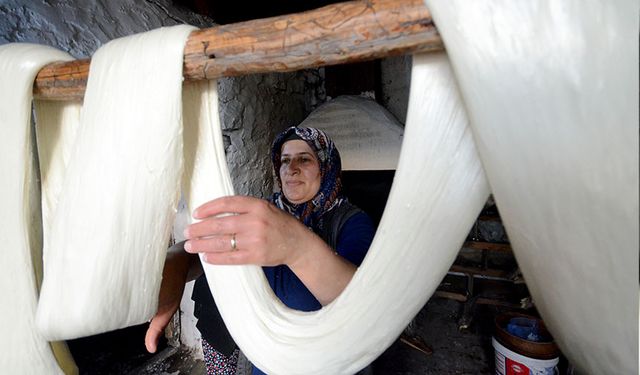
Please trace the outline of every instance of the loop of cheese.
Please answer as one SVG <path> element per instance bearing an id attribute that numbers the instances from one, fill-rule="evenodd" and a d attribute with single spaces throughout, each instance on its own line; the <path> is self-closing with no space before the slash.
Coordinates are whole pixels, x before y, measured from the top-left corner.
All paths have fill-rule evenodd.
<path id="1" fill-rule="evenodd" d="M 114 40 L 101 47 L 93 56 L 81 117 L 81 123 L 63 180 L 59 199 L 44 246 L 44 278 L 37 314 L 37 324 L 41 334 L 50 339 L 68 339 L 99 333 L 148 321 L 156 312 L 161 275 L 177 200 L 182 170 L 182 65 L 184 44 L 193 27 L 180 25 Z"/>
<path id="2" fill-rule="evenodd" d="M 31 121 L 32 88 L 36 74 L 44 65 L 56 61 L 67 61 L 73 59 L 70 55 L 50 47 L 28 44 L 10 44 L 0 46 L 0 138 L 2 153 L 0 160 L 0 240 L 2 246 L 2 263 L 3 269 L 0 273 L 0 296 L 2 303 L 0 310 L 0 330 L 4 335 L 0 352 L 0 374 L 74 374 L 78 371 L 64 343 L 50 343 L 36 330 L 35 321 L 38 293 L 42 276 L 42 225 L 38 171 Z M 71 103 L 53 105 L 49 114 L 59 112 L 69 119 L 73 119 L 73 112 L 78 113 L 78 105 Z M 54 155 L 54 151 L 42 153 L 41 159 Z"/>
<path id="3" fill-rule="evenodd" d="M 286 308 L 273 294 L 259 266 L 216 266 L 203 264 L 213 296 L 230 332 L 248 358 L 261 370 L 275 374 L 351 374 L 366 366 L 391 344 L 427 301 L 451 265 L 466 236 L 488 196 L 489 190 L 475 148 L 466 117 L 448 61 L 444 54 L 415 56 L 408 118 L 403 145 L 394 183 L 384 215 L 367 256 L 344 292 L 332 303 L 319 311 L 307 313 Z M 200 113 L 198 131 L 185 128 L 185 135 L 199 133 L 185 143 L 185 151 L 194 155 L 185 159 L 185 170 L 191 174 L 191 186 L 185 185 L 184 189 L 190 210 L 218 196 L 233 194 L 224 159 L 224 153 L 217 113 L 217 96 L 214 81 L 200 85 L 185 94 L 200 98 L 192 109 L 184 113 Z"/>
<path id="4" fill-rule="evenodd" d="M 450 57 L 467 106 L 478 149 L 516 257 L 536 306 L 563 352 L 581 372 L 592 374 L 638 374 L 638 259 L 639 254 L 638 139 L 639 108 L 638 81 L 638 2 L 632 0 L 610 1 L 550 0 L 525 2 L 508 0 L 460 1 L 426 0 Z"/>

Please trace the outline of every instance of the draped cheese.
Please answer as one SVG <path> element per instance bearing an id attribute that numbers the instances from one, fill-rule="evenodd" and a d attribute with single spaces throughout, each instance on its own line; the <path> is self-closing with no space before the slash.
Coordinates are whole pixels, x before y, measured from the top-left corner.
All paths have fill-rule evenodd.
<path id="1" fill-rule="evenodd" d="M 349 374 L 363 368 L 389 346 L 431 295 L 449 267 L 490 191 L 476 149 L 477 145 L 517 257 L 535 301 L 552 333 L 572 362 L 588 373 L 636 373 L 638 284 L 638 131 L 637 8 L 633 2 L 535 2 L 435 0 L 428 2 L 451 57 L 458 82 L 444 54 L 415 55 L 407 122 L 393 188 L 369 254 L 342 295 L 316 313 L 289 310 L 274 296 L 259 267 L 203 265 L 215 299 L 232 336 L 257 367 L 272 374 Z M 79 131 L 69 156 L 43 170 L 43 182 L 52 189 L 45 193 L 44 280 L 37 315 L 38 327 L 47 338 L 72 338 L 144 322 L 155 313 L 161 271 L 180 184 L 190 209 L 219 196 L 233 194 L 222 147 L 215 81 L 186 84 L 181 94 L 182 47 L 191 27 L 179 26 L 112 41 L 94 55 Z M 1 114 L 10 113 L 0 138 L 11 152 L 1 159 L 3 224 L 0 235 L 8 250 L 5 259 L 19 268 L 2 276 L 2 298 L 23 310 L 2 310 L 1 323 L 19 326 L 5 328 L 26 354 L 15 352 L 16 359 L 41 355 L 42 373 L 59 373 L 46 342 L 34 331 L 32 315 L 38 282 L 31 270 L 38 265 L 39 233 L 37 197 L 28 124 L 31 82 L 39 67 L 52 59 L 35 52 L 34 59 L 16 70 L 19 82 L 2 75 Z M 4 355 L 0 368 L 18 369 L 19 362 Z M 11 61 L 11 55 L 2 47 L 0 61 Z M 21 81 L 17 97 L 6 89 Z M 474 137 L 469 127 L 464 105 L 470 110 Z M 457 90 L 457 83 L 463 88 L 464 104 Z"/>
<path id="2" fill-rule="evenodd" d="M 448 51 L 466 103 L 480 154 L 517 259 L 537 307 L 563 352 L 582 372 L 592 374 L 638 374 L 638 262 L 639 240 L 638 163 L 638 1 L 545 1 L 523 2 L 506 0 L 476 1 L 427 0 Z"/>
<path id="3" fill-rule="evenodd" d="M 49 343 L 35 328 L 35 321 L 38 291 L 42 277 L 42 222 L 40 204 L 40 188 L 38 182 L 38 168 L 31 124 L 32 85 L 36 75 L 42 66 L 55 61 L 67 61 L 73 59 L 70 55 L 49 47 L 27 44 L 0 45 L 0 138 L 2 153 L 0 160 L 0 242 L 2 246 L 2 263 L 3 269 L 0 273 L 0 296 L 2 303 L 0 310 L 0 330 L 4 335 L 0 352 L 0 374 L 77 374 L 77 369 L 64 343 Z M 62 112 L 78 111 L 78 106 L 74 104 L 60 105 Z M 54 151 L 45 153 L 41 158 L 56 154 Z"/>
<path id="4" fill-rule="evenodd" d="M 203 264 L 213 296 L 229 330 L 242 350 L 259 369 L 274 374 L 351 374 L 366 366 L 391 344 L 429 298 L 449 268 L 488 195 L 488 188 L 467 123 L 467 119 L 446 55 L 415 56 L 408 118 L 397 172 L 386 210 L 366 259 L 344 292 L 333 302 L 319 311 L 309 313 L 288 309 L 273 294 L 259 266 L 218 266 Z M 233 193 L 226 167 L 217 111 L 216 85 L 213 81 L 201 88 L 200 101 L 194 109 L 186 112 L 199 113 L 198 137 L 185 142 L 185 150 L 192 152 L 191 162 L 185 161 L 185 171 L 191 175 L 184 190 L 190 209 L 216 197 Z"/>
<path id="5" fill-rule="evenodd" d="M 182 169 L 182 108 L 181 97 L 183 48 L 187 37 L 194 28 L 189 26 L 174 26 L 111 41 L 93 55 L 81 118 L 81 123 L 61 186 L 61 190 L 44 249 L 44 278 L 37 314 L 37 324 L 41 334 L 50 339 L 67 339 L 94 334 L 145 322 L 156 312 L 161 273 L 178 196 Z"/>

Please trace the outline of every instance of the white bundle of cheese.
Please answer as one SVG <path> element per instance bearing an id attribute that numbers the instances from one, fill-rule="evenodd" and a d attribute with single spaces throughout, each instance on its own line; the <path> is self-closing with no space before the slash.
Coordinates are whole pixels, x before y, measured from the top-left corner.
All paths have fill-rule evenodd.
<path id="1" fill-rule="evenodd" d="M 155 313 L 162 269 L 179 191 L 182 168 L 182 104 L 181 99 L 183 48 L 187 37 L 194 28 L 189 26 L 174 26 L 112 41 L 98 50 L 92 59 L 79 132 L 62 185 L 62 190 L 44 250 L 44 279 L 37 315 L 37 324 L 41 334 L 50 339 L 67 339 L 94 334 L 144 322 Z"/>
<path id="2" fill-rule="evenodd" d="M 49 343 L 34 329 L 39 285 L 42 278 L 42 230 L 40 204 L 40 195 L 31 126 L 31 106 L 33 81 L 40 68 L 50 62 L 71 60 L 72 56 L 49 47 L 26 44 L 0 45 L 0 138 L 2 153 L 0 160 L 0 242 L 2 246 L 2 263 L 3 269 L 0 273 L 0 296 L 2 303 L 0 310 L 0 330 L 4 335 L 0 351 L 0 374 L 76 374 L 77 370 L 64 343 Z M 74 104 L 53 104 L 50 112 L 58 111 L 73 124 L 73 112 L 77 115 L 79 106 Z M 44 150 L 39 159 L 56 158 L 54 149 Z"/>
<path id="3" fill-rule="evenodd" d="M 353 374 L 372 361 L 394 341 L 431 295 L 449 268 L 488 195 L 488 188 L 475 148 L 461 100 L 446 55 L 415 56 L 409 111 L 402 151 L 391 195 L 375 239 L 364 262 L 346 289 L 333 303 L 316 312 L 309 313 L 288 309 L 274 296 L 261 268 L 253 266 L 215 266 L 204 263 L 204 269 L 218 307 L 232 335 L 243 351 L 258 368 L 273 374 Z M 210 92 L 201 94 L 198 106 L 200 110 L 197 144 L 185 141 L 185 149 L 193 152 L 194 166 L 185 158 L 185 170 L 191 170 L 191 188 L 185 187 L 190 209 L 216 197 L 233 193 L 224 161 L 224 153 L 218 121 L 215 82 L 209 82 Z"/>
<path id="4" fill-rule="evenodd" d="M 479 151 L 516 256 L 537 307 L 562 350 L 582 372 L 593 374 L 638 374 L 638 259 L 639 237 L 638 165 L 638 2 L 633 0 L 615 1 L 596 1 L 426 0 L 451 58 L 470 116 Z"/>

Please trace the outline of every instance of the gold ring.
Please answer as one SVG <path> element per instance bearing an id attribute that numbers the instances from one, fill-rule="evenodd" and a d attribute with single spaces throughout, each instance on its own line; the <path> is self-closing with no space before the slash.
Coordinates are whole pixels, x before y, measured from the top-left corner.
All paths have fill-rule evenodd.
<path id="1" fill-rule="evenodd" d="M 231 251 L 233 251 L 237 250 L 237 246 L 236 235 L 237 234 L 233 233 L 231 239 Z"/>

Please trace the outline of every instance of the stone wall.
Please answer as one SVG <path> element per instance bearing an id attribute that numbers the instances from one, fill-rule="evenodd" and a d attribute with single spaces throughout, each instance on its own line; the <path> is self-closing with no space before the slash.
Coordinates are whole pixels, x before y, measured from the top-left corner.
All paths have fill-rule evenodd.
<path id="1" fill-rule="evenodd" d="M 273 189 L 270 155 L 271 141 L 276 135 L 287 127 L 299 124 L 318 103 L 322 102 L 324 95 L 321 72 L 317 70 L 305 70 L 292 73 L 281 73 L 253 75 L 219 81 L 220 105 L 220 114 L 223 127 L 228 164 L 236 193 L 268 198 Z"/>
<path id="2" fill-rule="evenodd" d="M 174 6 L 170 0 L 150 0 L 146 1 L 126 0 L 105 1 L 93 0 L 4 0 L 0 5 L 0 44 L 11 42 L 29 42 L 48 45 L 61 49 L 78 58 L 89 57 L 103 44 L 112 39 L 145 31 L 160 27 L 186 23 L 199 27 L 208 27 L 214 24 L 212 20 L 179 7 Z"/>
<path id="3" fill-rule="evenodd" d="M 380 78 L 381 82 L 381 98 L 377 98 L 379 103 L 392 113 L 403 126 L 406 122 L 411 77 L 412 59 L 411 55 L 405 55 L 401 56 L 389 57 L 381 60 Z"/>

